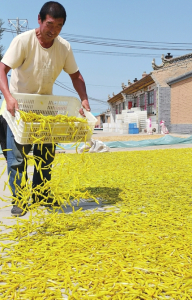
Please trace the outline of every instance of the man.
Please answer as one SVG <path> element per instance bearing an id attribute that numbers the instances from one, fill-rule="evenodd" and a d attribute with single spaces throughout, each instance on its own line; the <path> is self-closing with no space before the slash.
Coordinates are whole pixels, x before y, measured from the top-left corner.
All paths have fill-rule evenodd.
<path id="1" fill-rule="evenodd" d="M 77 67 L 70 44 L 59 35 L 66 20 L 66 12 L 64 8 L 60 3 L 53 1 L 49 1 L 44 4 L 40 11 L 38 18 L 39 28 L 23 33 L 14 38 L 9 48 L 0 63 L 0 88 L 6 100 L 7 110 L 14 116 L 15 112 L 18 108 L 18 104 L 11 94 L 12 93 L 47 94 L 52 94 L 53 85 L 56 79 L 62 70 L 68 73 L 75 89 L 78 93 L 84 108 L 89 111 L 90 109 L 84 81 L 82 76 Z M 14 180 L 18 186 L 21 186 L 21 178 L 24 171 L 25 161 L 24 153 L 27 154 L 31 149 L 31 145 L 20 145 L 15 142 L 13 134 L 8 125 L 7 134 L 7 148 L 13 150 L 7 152 L 8 172 L 9 176 L 9 183 L 12 189 L 13 199 L 13 207 L 11 211 L 12 215 L 17 216 L 23 216 L 24 212 L 18 192 L 15 187 Z M 35 157 L 41 157 L 46 163 L 42 163 L 42 170 L 44 180 L 51 180 L 50 167 L 45 167 L 51 165 L 55 152 L 51 144 L 44 144 L 42 152 L 37 145 L 34 145 L 33 153 Z M 33 188 L 40 186 L 43 182 L 39 173 L 34 166 L 33 183 Z M 47 189 L 41 197 L 37 198 L 33 195 L 34 201 L 41 201 L 46 197 L 50 197 L 50 193 Z M 7 74 L 11 68 L 12 72 L 10 83 L 10 90 L 8 87 Z M 46 155 L 48 149 L 51 154 L 52 155 Z M 83 115 L 83 109 L 79 112 Z"/>

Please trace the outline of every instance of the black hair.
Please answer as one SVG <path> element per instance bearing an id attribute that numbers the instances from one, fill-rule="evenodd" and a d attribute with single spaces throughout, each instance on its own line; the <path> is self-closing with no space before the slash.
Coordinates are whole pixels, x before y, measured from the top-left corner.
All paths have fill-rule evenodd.
<path id="1" fill-rule="evenodd" d="M 50 2 L 46 2 L 42 7 L 39 13 L 42 23 L 45 20 L 47 15 L 49 15 L 54 18 L 63 18 L 63 26 L 66 20 L 66 13 L 65 9 L 60 3 L 53 1 L 48 1 Z"/>

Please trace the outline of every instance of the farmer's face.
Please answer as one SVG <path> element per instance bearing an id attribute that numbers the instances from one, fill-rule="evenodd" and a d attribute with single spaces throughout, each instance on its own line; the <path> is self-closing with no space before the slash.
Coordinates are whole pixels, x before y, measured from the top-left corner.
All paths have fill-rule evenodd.
<path id="1" fill-rule="evenodd" d="M 40 32 L 42 37 L 45 41 L 50 42 L 56 38 L 58 36 L 62 29 L 64 20 L 63 18 L 56 18 L 56 19 L 50 16 L 51 15 L 46 15 L 46 19 L 42 22 L 39 15 L 38 16 L 38 22 L 40 26 Z"/>

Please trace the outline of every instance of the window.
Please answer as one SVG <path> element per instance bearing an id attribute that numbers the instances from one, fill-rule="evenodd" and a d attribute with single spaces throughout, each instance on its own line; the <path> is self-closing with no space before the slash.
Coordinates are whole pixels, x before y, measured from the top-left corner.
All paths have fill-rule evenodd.
<path id="1" fill-rule="evenodd" d="M 148 105 L 154 105 L 154 90 L 150 91 L 148 93 Z"/>
<path id="2" fill-rule="evenodd" d="M 134 97 L 133 106 L 133 107 L 137 107 L 137 97 Z"/>
<path id="3" fill-rule="evenodd" d="M 125 110 L 125 102 L 123 102 L 123 110 Z"/>
<path id="4" fill-rule="evenodd" d="M 147 108 L 147 113 L 148 115 L 152 115 L 153 113 L 153 106 L 152 105 L 148 105 Z"/>
<path id="5" fill-rule="evenodd" d="M 148 93 L 148 100 L 147 111 L 148 115 L 149 115 L 153 114 L 154 106 L 154 90 L 150 91 Z"/>
<path id="6" fill-rule="evenodd" d="M 140 97 L 140 106 L 141 110 L 145 110 L 145 94 L 141 94 Z"/>

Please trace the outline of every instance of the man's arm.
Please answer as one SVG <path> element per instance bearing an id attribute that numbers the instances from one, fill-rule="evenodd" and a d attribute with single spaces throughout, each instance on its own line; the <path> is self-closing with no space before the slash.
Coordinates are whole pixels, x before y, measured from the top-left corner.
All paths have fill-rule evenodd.
<path id="1" fill-rule="evenodd" d="M 91 110 L 89 105 L 88 98 L 86 91 L 86 88 L 84 80 L 80 72 L 78 70 L 77 72 L 73 74 L 69 74 L 70 77 L 72 81 L 74 87 L 77 92 L 78 93 L 82 103 L 82 106 L 88 111 L 90 111 Z M 83 111 L 81 108 L 80 113 L 84 116 Z"/>
<path id="2" fill-rule="evenodd" d="M 11 115 L 15 116 L 15 110 L 18 110 L 18 104 L 15 98 L 13 98 L 9 90 L 7 77 L 7 73 L 9 72 L 11 68 L 1 62 L 0 63 L 0 89 L 2 92 L 6 101 L 7 105 L 7 109 L 11 114 Z"/>

